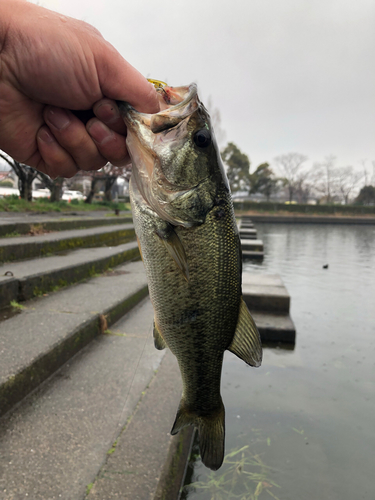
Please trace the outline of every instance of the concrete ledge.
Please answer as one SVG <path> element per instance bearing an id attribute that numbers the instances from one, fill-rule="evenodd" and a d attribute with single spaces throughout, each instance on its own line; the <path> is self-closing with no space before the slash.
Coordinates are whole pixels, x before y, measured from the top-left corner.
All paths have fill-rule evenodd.
<path id="1" fill-rule="evenodd" d="M 262 251 L 256 251 L 242 250 L 242 257 L 245 258 L 254 259 L 258 259 L 262 260 L 264 257 L 264 252 Z"/>
<path id="2" fill-rule="evenodd" d="M 0 261 L 5 262 L 21 260 L 53 254 L 61 251 L 70 250 L 77 248 L 120 244 L 135 239 L 135 234 L 134 227 L 130 224 L 117 227 L 119 226 L 98 230 L 97 228 L 71 231 L 70 234 L 47 234 L 42 236 L 28 237 L 20 237 L 9 239 L 3 239 L 0 243 Z"/>
<path id="3" fill-rule="evenodd" d="M 290 297 L 279 275 L 266 275 L 254 274 L 247 272 L 243 272 L 242 277 L 242 291 L 244 300 L 248 307 L 251 311 L 255 310 L 268 311 L 278 313 L 289 313 L 290 305 Z"/>
<path id="4" fill-rule="evenodd" d="M 38 227 L 46 231 L 59 231 L 75 229 L 87 228 L 114 225 L 122 223 L 132 223 L 132 215 L 122 217 L 94 218 L 89 219 L 87 218 L 76 218 L 69 220 L 65 218 L 58 220 L 47 220 L 28 222 L 12 222 L 0 224 L 0 238 L 5 236 L 14 234 L 15 233 L 20 235 L 27 234 L 34 228 Z"/>
<path id="5" fill-rule="evenodd" d="M 120 253 L 94 261 L 69 266 L 50 272 L 37 274 L 20 280 L 19 297 L 17 298 L 21 301 L 26 301 L 38 295 L 53 291 L 55 287 L 64 287 L 82 281 L 106 270 L 117 266 L 127 261 L 139 259 L 140 255 L 137 243 L 133 243 L 129 249 L 125 250 Z"/>
<path id="6" fill-rule="evenodd" d="M 258 239 L 254 240 L 247 240 L 241 239 L 241 246 L 243 251 L 252 251 L 263 252 L 264 248 L 263 247 L 263 241 Z"/>
<path id="7" fill-rule="evenodd" d="M 277 314 L 268 312 L 254 311 L 252 315 L 257 326 L 261 337 L 262 342 L 276 343 L 281 342 L 294 344 L 295 342 L 296 332 L 294 324 L 292 320 L 288 314 Z"/>
<path id="8" fill-rule="evenodd" d="M 112 500 L 116 499 L 147 500 L 176 500 L 181 486 L 182 486 L 194 432 L 192 427 L 187 428 L 174 437 L 169 434 L 180 401 L 182 386 L 177 361 L 171 353 L 167 351 L 156 375 L 145 392 L 130 421 L 118 439 L 114 451 L 107 459 L 87 496 L 87 500 Z"/>
<path id="9" fill-rule="evenodd" d="M 250 219 L 256 222 L 263 222 L 286 223 L 295 223 L 318 224 L 354 224 L 375 225 L 375 217 L 360 217 L 322 216 L 294 215 L 286 216 L 277 214 L 273 215 L 269 214 L 265 215 L 257 214 L 252 214 Z M 240 215 L 236 215 L 236 217 L 241 217 Z"/>
<path id="10" fill-rule="evenodd" d="M 66 286 L 82 281 L 128 261 L 140 258 L 139 250 L 136 242 L 131 242 L 112 249 L 79 250 L 64 256 L 38 259 L 24 263 L 8 263 L 0 268 L 0 272 L 9 267 L 15 277 L 7 279 L 0 278 L 0 309 L 9 306 L 11 301 L 22 302 Z M 42 268 L 41 272 L 35 272 Z M 29 273 L 25 277 L 24 272 Z"/>
<path id="11" fill-rule="evenodd" d="M 249 228 L 244 229 L 241 227 L 239 231 L 241 241 L 243 239 L 257 239 L 257 230 L 253 229 L 247 229 Z"/>
<path id="12" fill-rule="evenodd" d="M 40 307 L 34 307 L 2 323 L 2 333 L 0 337 L 0 415 L 4 414 L 14 405 L 22 399 L 100 333 L 115 322 L 148 294 L 148 290 L 142 264 L 131 264 L 135 270 L 127 282 L 128 288 L 124 290 L 123 276 L 117 276 L 113 279 L 104 277 L 96 278 L 97 288 L 96 295 L 88 295 L 87 283 L 76 288 L 54 294 L 50 297 L 41 299 Z"/>

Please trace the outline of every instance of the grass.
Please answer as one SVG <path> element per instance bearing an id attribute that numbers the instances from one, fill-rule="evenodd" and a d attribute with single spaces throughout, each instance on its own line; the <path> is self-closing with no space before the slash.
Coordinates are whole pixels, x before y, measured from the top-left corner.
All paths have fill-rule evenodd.
<path id="1" fill-rule="evenodd" d="M 243 500 L 272 500 L 280 500 L 274 492 L 274 488 L 281 488 L 270 478 L 271 468 L 264 463 L 259 455 L 251 453 L 248 445 L 233 450 L 225 456 L 222 468 L 219 472 L 210 471 L 204 481 L 198 481 L 184 487 L 185 494 L 191 489 L 197 492 L 199 491 L 203 493 L 203 498 L 211 500 L 230 500 L 234 499 Z M 181 496 L 188 499 L 189 494 Z"/>
<path id="2" fill-rule="evenodd" d="M 17 301 L 14 300 L 10 302 L 11 307 L 15 310 L 20 310 L 18 311 L 25 309 L 25 306 L 22 305 L 17 302 Z"/>
<path id="3" fill-rule="evenodd" d="M 69 203 L 65 201 L 51 202 L 46 198 L 39 198 L 29 202 L 14 195 L 10 195 L 0 199 L 0 211 L 9 212 L 58 212 L 81 211 L 92 211 L 109 210 L 113 211 L 118 208 L 121 211 L 130 210 L 130 204 L 128 203 L 109 202 L 105 201 L 88 204 L 78 200 L 73 200 L 73 202 Z"/>

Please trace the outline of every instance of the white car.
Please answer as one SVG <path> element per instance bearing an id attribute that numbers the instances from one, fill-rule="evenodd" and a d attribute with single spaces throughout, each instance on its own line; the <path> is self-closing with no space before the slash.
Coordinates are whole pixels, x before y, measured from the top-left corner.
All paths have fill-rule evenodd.
<path id="1" fill-rule="evenodd" d="M 69 202 L 74 199 L 80 200 L 84 200 L 85 198 L 83 194 L 79 191 L 66 190 L 63 194 L 61 199 Z"/>

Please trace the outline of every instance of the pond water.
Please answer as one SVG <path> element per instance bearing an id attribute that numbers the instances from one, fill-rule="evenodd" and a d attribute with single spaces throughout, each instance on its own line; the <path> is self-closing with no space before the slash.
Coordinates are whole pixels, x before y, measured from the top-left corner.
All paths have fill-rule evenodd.
<path id="1" fill-rule="evenodd" d="M 291 297 L 291 315 L 297 330 L 295 349 L 265 348 L 263 366 L 257 369 L 248 367 L 231 353 L 226 353 L 223 369 L 222 394 L 226 410 L 226 454 L 232 454 L 218 471 L 213 472 L 203 466 L 194 445 L 182 498 L 192 500 L 230 499 L 331 500 L 375 499 L 375 226 L 347 225 L 326 225 L 257 223 L 258 237 L 264 240 L 265 258 L 262 263 L 246 262 L 244 268 L 250 272 L 280 274 Z"/>

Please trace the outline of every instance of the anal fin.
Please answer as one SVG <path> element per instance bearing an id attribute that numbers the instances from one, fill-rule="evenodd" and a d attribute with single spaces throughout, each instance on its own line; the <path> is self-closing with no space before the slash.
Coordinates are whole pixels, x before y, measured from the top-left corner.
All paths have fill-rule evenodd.
<path id="1" fill-rule="evenodd" d="M 161 350 L 165 349 L 167 346 L 167 345 L 162 336 L 156 324 L 155 320 L 154 319 L 153 328 L 154 344 L 156 349 Z"/>
<path id="2" fill-rule="evenodd" d="M 237 356 L 248 364 L 255 367 L 260 367 L 262 360 L 262 347 L 259 333 L 254 321 L 243 299 L 241 298 L 239 314 L 235 334 L 231 344 L 227 349 L 232 352 Z"/>

